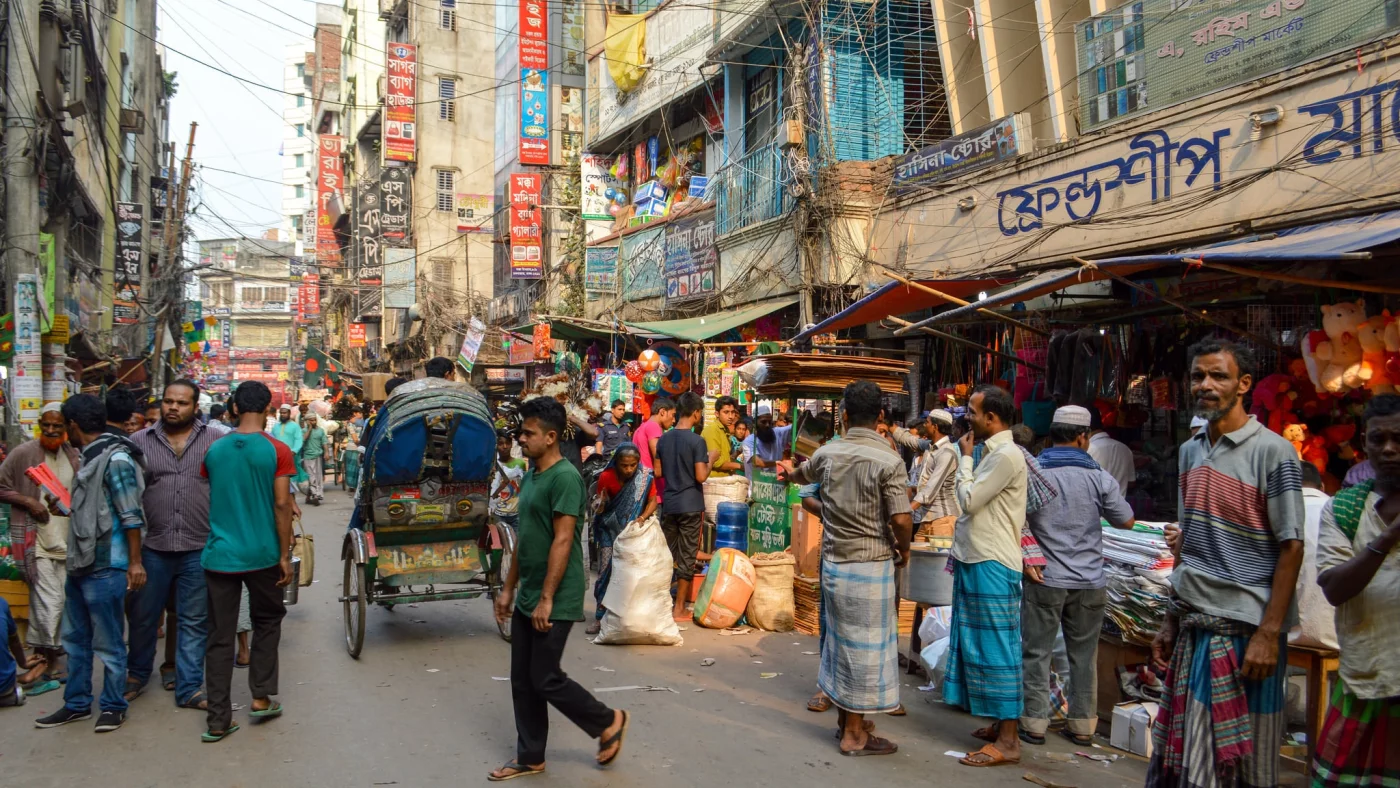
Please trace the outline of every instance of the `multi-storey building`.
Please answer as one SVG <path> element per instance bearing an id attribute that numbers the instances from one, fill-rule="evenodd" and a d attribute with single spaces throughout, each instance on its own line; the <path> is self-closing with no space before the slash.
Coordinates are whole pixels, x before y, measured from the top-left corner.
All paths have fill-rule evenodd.
<path id="1" fill-rule="evenodd" d="M 312 120 L 313 100 L 311 93 L 311 74 L 307 67 L 313 56 L 302 43 L 288 46 L 285 50 L 283 84 L 283 116 L 281 152 L 282 166 L 281 225 L 279 229 L 279 240 L 294 244 L 297 255 L 303 254 L 307 238 L 314 239 L 314 227 L 306 224 L 308 214 L 314 208 L 315 130 Z"/>

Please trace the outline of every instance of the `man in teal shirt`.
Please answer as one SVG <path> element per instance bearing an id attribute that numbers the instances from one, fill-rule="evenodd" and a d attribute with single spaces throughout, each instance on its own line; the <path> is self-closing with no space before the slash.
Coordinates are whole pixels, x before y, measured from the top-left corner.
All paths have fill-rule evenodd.
<path id="1" fill-rule="evenodd" d="M 271 430 L 272 436 L 289 448 L 293 456 L 298 477 L 301 472 L 300 458 L 304 441 L 304 435 L 301 427 L 292 417 L 292 407 L 288 404 L 283 404 L 278 410 L 278 420 Z M 291 490 L 294 495 L 297 490 L 294 479 Z M 237 416 L 234 423 L 237 424 Z"/>
<path id="2" fill-rule="evenodd" d="M 319 423 L 318 417 L 313 413 L 307 415 L 305 420 L 304 441 L 301 452 L 302 469 L 309 478 L 306 491 L 306 499 L 309 504 L 320 506 L 323 500 L 324 458 L 326 443 L 326 433 Z"/>
<path id="3" fill-rule="evenodd" d="M 561 455 L 559 441 L 568 421 L 562 405 L 552 398 L 542 397 L 527 401 L 520 407 L 520 444 L 534 465 L 523 479 L 518 501 L 518 545 L 503 589 L 494 600 L 497 622 L 511 621 L 511 684 L 518 740 L 515 758 L 490 774 L 488 780 L 500 781 L 544 771 L 549 704 L 599 742 L 596 763 L 606 767 L 619 756 L 628 723 L 628 713 L 610 709 L 562 671 L 561 659 L 572 625 L 582 619 L 586 573 L 583 566 L 580 533 L 586 502 L 584 483 L 577 469 Z"/>
<path id="4" fill-rule="evenodd" d="M 239 728 L 232 723 L 231 686 L 235 658 L 234 647 L 242 590 L 246 587 L 253 632 L 248 678 L 252 697 L 249 716 L 257 721 L 280 716 L 283 706 L 270 698 L 278 692 L 278 653 L 281 623 L 286 611 L 281 588 L 293 581 L 290 555 L 294 501 L 289 484 L 295 470 L 291 449 L 263 432 L 271 394 L 263 382 L 243 382 L 233 396 L 238 422 L 237 430 L 215 441 L 207 451 L 202 469 L 210 484 L 210 536 L 200 559 L 206 575 L 209 635 L 206 647 L 207 729 L 201 739 L 215 743 Z"/>

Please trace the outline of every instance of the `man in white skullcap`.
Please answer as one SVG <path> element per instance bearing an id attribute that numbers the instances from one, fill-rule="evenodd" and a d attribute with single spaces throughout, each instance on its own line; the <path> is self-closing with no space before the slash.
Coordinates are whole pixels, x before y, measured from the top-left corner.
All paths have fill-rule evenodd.
<path id="1" fill-rule="evenodd" d="M 1065 735 L 1078 744 L 1089 745 L 1097 725 L 1095 701 L 1097 644 L 1105 610 L 1106 590 L 1101 519 L 1118 528 L 1131 529 L 1135 520 L 1117 481 L 1088 454 L 1092 417 L 1086 408 L 1070 405 L 1055 410 L 1049 432 L 1052 445 L 1038 456 L 1041 471 L 1057 494 L 1028 518 L 1028 526 L 1040 545 L 1046 561 L 1045 568 L 1026 567 L 1022 603 L 1022 639 L 1024 708 L 1020 722 L 1020 737 L 1031 744 L 1042 744 L 1049 724 L 1049 669 L 1058 631 L 1063 628 L 1070 669 L 1068 696 L 1069 712 Z"/>
<path id="2" fill-rule="evenodd" d="M 44 679 L 26 690 L 30 696 L 58 688 L 58 663 L 63 651 L 60 633 L 65 597 L 68 518 L 51 514 L 44 500 L 41 488 L 24 473 L 28 468 L 44 465 L 70 491 L 80 463 L 78 451 L 68 441 L 60 402 L 50 402 L 41 409 L 39 420 L 40 437 L 16 447 L 0 466 L 0 502 L 10 504 L 12 512 L 10 530 L 14 558 L 28 580 L 30 588 L 30 619 L 27 642 L 48 663 Z"/>
<path id="3" fill-rule="evenodd" d="M 952 414 L 943 408 L 929 411 L 926 422 L 929 444 L 916 485 L 916 492 L 912 504 L 919 533 L 935 537 L 951 538 L 957 517 L 960 512 L 955 489 L 956 474 L 960 455 L 957 447 L 950 440 L 954 420 Z"/>

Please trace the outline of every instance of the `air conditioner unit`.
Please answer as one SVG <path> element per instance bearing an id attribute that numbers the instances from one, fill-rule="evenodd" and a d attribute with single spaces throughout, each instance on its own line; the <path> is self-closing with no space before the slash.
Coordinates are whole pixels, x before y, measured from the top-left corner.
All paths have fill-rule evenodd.
<path id="1" fill-rule="evenodd" d="M 139 134 L 144 131 L 145 117 L 143 111 L 133 108 L 124 108 L 120 109 L 119 126 L 122 133 L 134 133 Z"/>

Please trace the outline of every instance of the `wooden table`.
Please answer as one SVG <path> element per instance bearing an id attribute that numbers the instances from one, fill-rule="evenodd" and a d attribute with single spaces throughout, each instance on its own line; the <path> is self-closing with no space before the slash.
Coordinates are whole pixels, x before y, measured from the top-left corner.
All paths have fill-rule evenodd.
<path id="1" fill-rule="evenodd" d="M 1306 673 L 1306 732 L 1307 738 L 1306 761 L 1290 755 L 1282 756 L 1285 765 L 1294 770 L 1306 774 L 1310 772 L 1316 751 L 1317 744 L 1328 708 L 1330 678 L 1339 669 L 1339 652 L 1331 650 L 1303 646 L 1289 645 L 1286 665 L 1304 669 Z"/>

